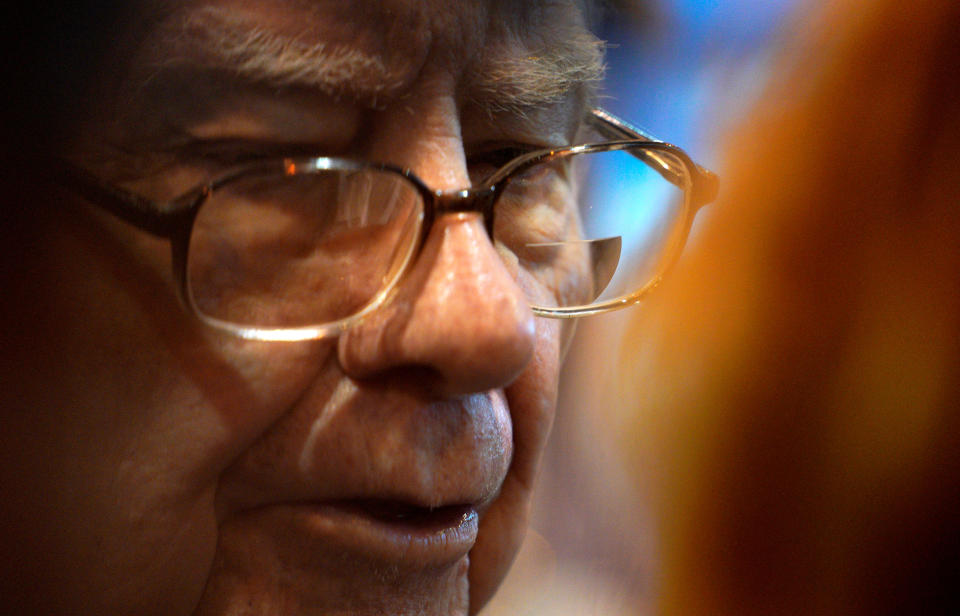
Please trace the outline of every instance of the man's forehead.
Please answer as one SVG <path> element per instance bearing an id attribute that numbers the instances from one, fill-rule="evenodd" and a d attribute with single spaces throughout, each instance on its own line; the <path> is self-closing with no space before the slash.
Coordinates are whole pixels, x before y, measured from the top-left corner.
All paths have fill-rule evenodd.
<path id="1" fill-rule="evenodd" d="M 508 0 L 470 0 L 454 2 L 411 0 L 362 1 L 318 0 L 273 0 L 253 3 L 234 0 L 182 2 L 158 27 L 145 62 L 151 68 L 183 64 L 223 70 L 238 77 L 272 85 L 307 86 L 338 96 L 344 95 L 381 102 L 405 91 L 417 78 L 427 62 L 442 63 L 470 90 L 470 97 L 500 99 L 494 104 L 505 107 L 554 102 L 571 90 L 598 79 L 602 71 L 602 54 L 599 43 L 584 27 L 577 7 L 569 0 L 512 1 Z"/>

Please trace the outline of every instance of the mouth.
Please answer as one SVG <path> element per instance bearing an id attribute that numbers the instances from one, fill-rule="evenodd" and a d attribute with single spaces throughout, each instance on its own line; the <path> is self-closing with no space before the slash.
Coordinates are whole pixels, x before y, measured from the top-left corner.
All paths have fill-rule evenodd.
<path id="1" fill-rule="evenodd" d="M 331 505 L 346 511 L 351 511 L 357 515 L 371 518 L 385 524 L 390 524 L 408 526 L 413 530 L 421 530 L 428 533 L 458 525 L 462 522 L 463 517 L 473 511 L 473 507 L 469 505 L 457 505 L 428 508 L 402 502 L 376 499 L 366 499 L 353 501 L 345 501 Z"/>
<path id="2" fill-rule="evenodd" d="M 479 517 L 473 505 L 453 505 L 430 508 L 394 501 L 365 499 L 314 503 L 283 505 L 291 517 L 291 523 L 301 527 L 307 536 L 343 550 L 386 562 L 397 563 L 414 568 L 432 567 L 449 565 L 464 558 L 476 542 Z"/>

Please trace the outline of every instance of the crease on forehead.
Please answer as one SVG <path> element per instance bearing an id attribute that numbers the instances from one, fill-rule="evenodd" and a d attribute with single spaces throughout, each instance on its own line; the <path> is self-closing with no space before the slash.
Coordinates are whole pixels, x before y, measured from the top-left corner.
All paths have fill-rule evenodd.
<path id="1" fill-rule="evenodd" d="M 369 36 L 363 45 L 342 35 L 330 38 L 333 28 L 312 32 L 308 25 L 291 28 L 265 23 L 250 14 L 213 4 L 181 12 L 164 31 L 179 53 L 161 60 L 159 66 L 175 66 L 180 63 L 223 70 L 239 78 L 270 85 L 314 88 L 330 96 L 350 96 L 376 104 L 402 93 L 417 77 L 433 45 L 438 44 L 442 37 L 431 31 L 429 19 L 416 5 L 413 10 L 393 11 L 394 24 L 385 28 L 389 39 L 371 45 Z M 475 40 L 482 41 L 462 79 L 468 100 L 491 112 L 506 111 L 520 112 L 524 109 L 558 103 L 573 92 L 590 94 L 604 75 L 603 44 L 584 27 L 579 11 L 567 0 L 516 3 L 509 0 L 494 0 L 492 10 L 475 13 L 474 17 L 484 16 L 486 34 Z M 478 24 L 459 25 L 465 35 Z M 311 12 L 315 20 L 323 19 L 315 6 Z M 309 24 L 311 11 L 307 11 L 301 23 Z M 392 12 L 381 5 L 379 10 L 386 16 Z M 290 6 L 304 8 L 304 3 L 290 2 Z"/>

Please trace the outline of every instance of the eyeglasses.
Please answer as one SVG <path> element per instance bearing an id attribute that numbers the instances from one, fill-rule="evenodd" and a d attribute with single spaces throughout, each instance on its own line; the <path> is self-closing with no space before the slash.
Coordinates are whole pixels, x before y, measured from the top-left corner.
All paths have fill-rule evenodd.
<path id="1" fill-rule="evenodd" d="M 602 142 L 521 153 L 508 150 L 491 154 L 488 176 L 467 190 L 433 191 L 411 171 L 391 165 L 320 156 L 261 160 L 237 167 L 167 202 L 157 202 L 104 182 L 84 170 L 65 163 L 59 180 L 87 200 L 139 229 L 170 240 L 174 273 L 183 303 L 205 324 L 244 338 L 275 341 L 317 339 L 339 334 L 385 303 L 418 256 L 435 218 L 447 213 L 481 212 L 487 232 L 504 259 L 514 261 L 536 284 L 537 296 L 529 299 L 534 313 L 543 317 L 569 318 L 609 311 L 635 303 L 655 287 L 682 250 L 696 211 L 715 197 L 718 179 L 677 147 L 655 139 L 602 110 L 593 109 L 585 124 Z"/>

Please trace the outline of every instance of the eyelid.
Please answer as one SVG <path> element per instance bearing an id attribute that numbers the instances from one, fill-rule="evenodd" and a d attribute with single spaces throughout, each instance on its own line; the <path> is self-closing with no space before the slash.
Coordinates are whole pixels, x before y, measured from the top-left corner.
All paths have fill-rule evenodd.
<path id="1" fill-rule="evenodd" d="M 503 167 L 515 159 L 525 154 L 545 148 L 541 145 L 510 143 L 491 143 L 478 148 L 467 156 L 467 161 L 475 184 L 482 183 Z M 483 167 L 482 173 L 477 173 L 478 167 Z"/>
<path id="2" fill-rule="evenodd" d="M 177 148 L 176 154 L 183 161 L 201 165 L 223 168 L 266 159 L 305 156 L 335 156 L 339 153 L 315 143 L 284 142 L 243 138 L 224 137 L 213 139 L 193 139 Z"/>

